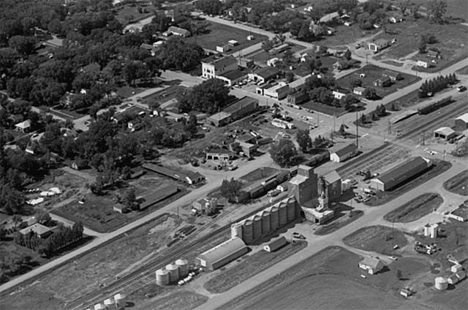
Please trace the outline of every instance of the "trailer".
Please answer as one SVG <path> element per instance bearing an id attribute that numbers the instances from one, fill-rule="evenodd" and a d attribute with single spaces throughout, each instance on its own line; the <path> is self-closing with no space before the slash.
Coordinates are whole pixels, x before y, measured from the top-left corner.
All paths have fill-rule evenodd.
<path id="1" fill-rule="evenodd" d="M 423 107 L 418 109 L 418 114 L 423 115 L 429 114 L 430 113 L 438 109 L 448 105 L 455 101 L 453 101 L 451 96 L 448 96 L 438 101 L 427 105 Z"/>

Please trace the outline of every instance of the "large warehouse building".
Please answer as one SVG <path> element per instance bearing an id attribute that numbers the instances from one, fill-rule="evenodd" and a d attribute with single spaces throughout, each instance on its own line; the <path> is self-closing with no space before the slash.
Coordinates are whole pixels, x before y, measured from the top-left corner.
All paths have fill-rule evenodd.
<path id="1" fill-rule="evenodd" d="M 242 239 L 238 238 L 232 238 L 228 240 L 201 254 L 197 258 L 198 264 L 202 266 L 211 270 L 216 270 L 238 258 L 243 255 L 247 253 L 249 249 L 246 246 Z"/>
<path id="2" fill-rule="evenodd" d="M 409 179 L 424 171 L 429 168 L 432 164 L 430 160 L 423 157 L 415 157 L 410 160 L 403 163 L 385 172 L 377 178 L 371 180 L 371 187 L 383 191 L 387 191 L 393 189 Z"/>

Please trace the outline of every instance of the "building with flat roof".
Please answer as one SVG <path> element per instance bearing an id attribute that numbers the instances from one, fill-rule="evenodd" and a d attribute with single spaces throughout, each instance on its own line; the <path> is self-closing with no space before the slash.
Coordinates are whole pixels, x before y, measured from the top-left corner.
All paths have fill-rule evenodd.
<path id="1" fill-rule="evenodd" d="M 368 44 L 368 49 L 376 53 L 384 49 L 390 45 L 390 41 L 385 39 L 379 39 L 371 43 L 370 41 Z"/>
<path id="2" fill-rule="evenodd" d="M 225 108 L 224 110 L 209 117 L 206 121 L 213 126 L 220 127 L 224 126 L 253 112 L 258 108 L 258 99 L 246 96 L 241 99 L 233 104 Z"/>
<path id="3" fill-rule="evenodd" d="M 34 224 L 21 230 L 20 229 L 20 234 L 25 235 L 31 233 L 32 233 L 36 234 L 39 238 L 44 239 L 51 235 L 53 233 L 53 229 L 38 223 L 37 223 L 35 224 Z"/>
<path id="4" fill-rule="evenodd" d="M 172 26 L 171 25 L 165 33 L 166 36 L 170 35 L 168 34 L 180 36 L 183 37 L 188 37 L 192 34 L 191 33 L 190 31 L 179 27 Z"/>
<path id="5" fill-rule="evenodd" d="M 276 78 L 280 74 L 280 70 L 274 67 L 263 67 L 253 72 L 248 74 L 248 78 L 255 81 L 256 82 L 265 83 Z"/>
<path id="6" fill-rule="evenodd" d="M 244 242 L 241 238 L 236 237 L 228 240 L 210 249 L 199 255 L 196 259 L 197 263 L 201 266 L 206 268 L 210 270 L 214 270 L 218 269 L 231 262 L 235 260 L 249 251 Z"/>
<path id="7" fill-rule="evenodd" d="M 257 86 L 256 89 L 256 93 L 264 96 L 279 100 L 286 98 L 290 91 L 290 86 L 285 83 L 280 83 L 276 85 L 271 85 Z"/>
<path id="8" fill-rule="evenodd" d="M 203 61 L 202 62 L 202 77 L 208 79 L 212 78 L 216 78 L 230 71 L 238 70 L 238 62 L 236 58 L 232 56 L 228 56 L 221 58 L 209 58 Z"/>
<path id="9" fill-rule="evenodd" d="M 227 86 L 232 86 L 236 84 L 244 78 L 245 76 L 244 72 L 241 71 L 237 69 L 229 71 L 217 76 L 216 78 L 223 80 Z"/>

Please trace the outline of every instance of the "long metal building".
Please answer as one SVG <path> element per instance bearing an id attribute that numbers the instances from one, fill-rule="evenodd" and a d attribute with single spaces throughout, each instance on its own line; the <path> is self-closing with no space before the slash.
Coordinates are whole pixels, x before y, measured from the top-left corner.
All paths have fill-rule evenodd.
<path id="1" fill-rule="evenodd" d="M 216 270 L 238 258 L 243 255 L 247 253 L 249 249 L 246 246 L 244 242 L 241 238 L 236 237 L 230 239 L 199 255 L 196 259 L 198 264 L 211 270 Z"/>

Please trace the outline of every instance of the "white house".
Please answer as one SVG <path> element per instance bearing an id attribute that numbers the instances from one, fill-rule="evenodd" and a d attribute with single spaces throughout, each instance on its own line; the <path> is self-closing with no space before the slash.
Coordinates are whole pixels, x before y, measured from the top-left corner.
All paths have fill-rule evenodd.
<path id="1" fill-rule="evenodd" d="M 332 92 L 334 97 L 335 98 L 339 100 L 344 97 L 346 96 L 346 94 L 339 91 L 334 91 Z"/>
<path id="2" fill-rule="evenodd" d="M 367 271 L 368 273 L 372 275 L 377 273 L 381 270 L 382 270 L 384 266 L 382 262 L 376 257 L 367 257 L 363 259 L 365 260 L 360 261 L 359 264 L 359 268 L 360 268 Z"/>
<path id="3" fill-rule="evenodd" d="M 353 89 L 353 92 L 354 94 L 362 96 L 365 90 L 365 88 L 363 87 L 357 87 Z"/>
<path id="4" fill-rule="evenodd" d="M 29 131 L 31 127 L 31 123 L 30 120 L 26 120 L 22 122 L 15 125 L 15 129 L 20 132 L 24 133 Z"/>
<path id="5" fill-rule="evenodd" d="M 427 68 L 429 67 L 429 63 L 427 61 L 419 60 L 418 60 L 416 64 L 419 67 Z"/>

